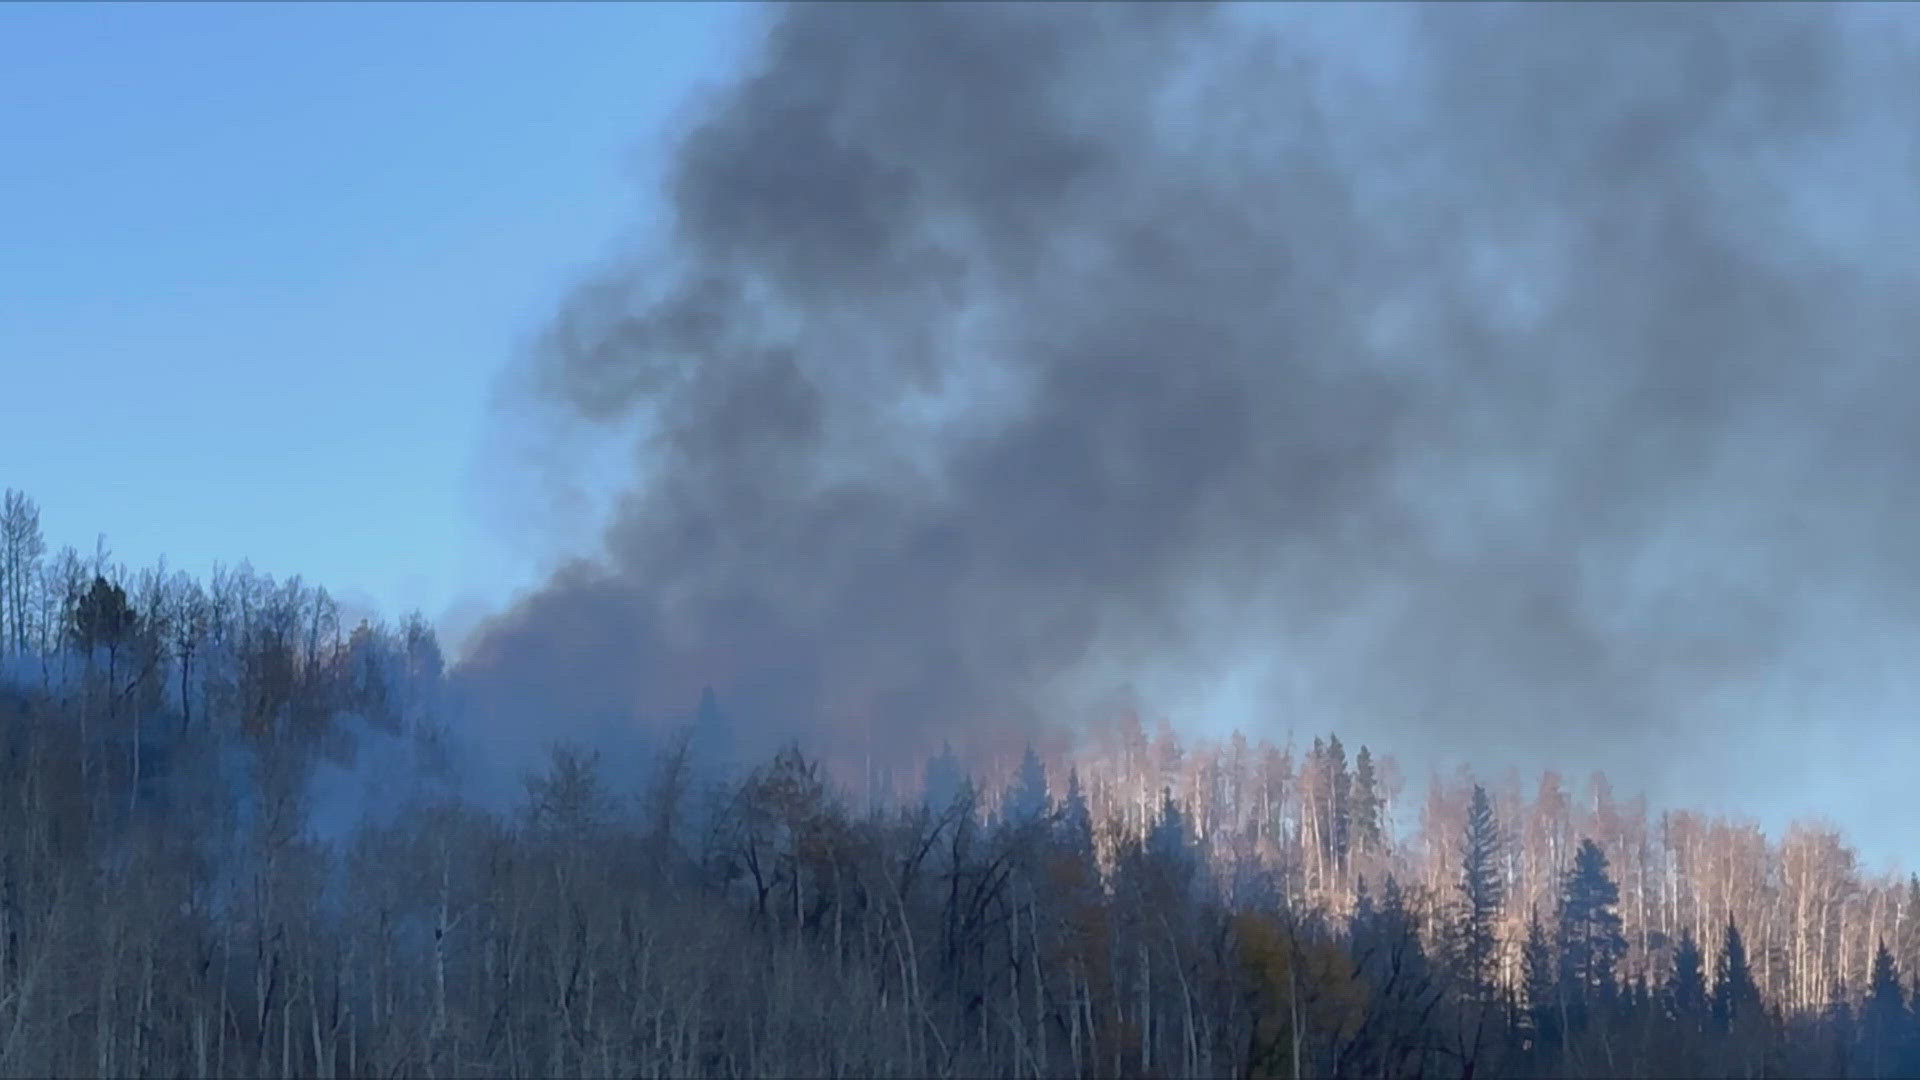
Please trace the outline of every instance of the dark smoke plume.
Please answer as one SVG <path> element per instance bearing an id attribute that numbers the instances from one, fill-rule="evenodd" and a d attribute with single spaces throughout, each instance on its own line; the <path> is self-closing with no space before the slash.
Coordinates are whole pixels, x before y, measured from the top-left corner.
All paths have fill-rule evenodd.
<path id="1" fill-rule="evenodd" d="M 466 668 L 501 703 L 532 693 L 543 725 L 688 714 L 708 683 L 754 747 L 795 732 L 906 755 L 1132 702 L 1183 721 L 1350 729 L 1405 749 L 1623 770 L 1642 782 L 1753 783 L 1848 731 L 1886 745 L 1889 708 L 1913 704 L 1887 660 L 1912 642 L 1920 590 L 1920 457 L 1914 57 L 1904 11 L 1838 6 L 1242 7 L 804 4 L 773 13 L 763 51 L 691 124 L 667 176 L 668 232 L 574 292 L 525 375 L 565 418 L 641 433 L 601 566 L 572 569 L 488 628 Z M 1253 711 L 1213 718 L 1228 684 Z"/>

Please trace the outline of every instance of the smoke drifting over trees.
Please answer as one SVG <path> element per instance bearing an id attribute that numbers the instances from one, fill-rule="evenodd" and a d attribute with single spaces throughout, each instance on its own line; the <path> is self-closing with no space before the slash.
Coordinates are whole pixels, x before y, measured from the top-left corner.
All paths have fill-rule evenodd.
<path id="1" fill-rule="evenodd" d="M 804 5 L 777 10 L 757 58 L 693 117 L 667 176 L 668 227 L 579 286 L 520 378 L 550 420 L 636 436 L 632 482 L 607 528 L 604 566 L 572 569 L 486 630 L 464 674 L 500 707 L 557 694 L 621 715 L 684 715 L 710 682 L 758 750 L 796 732 L 906 757 L 1134 703 L 1187 720 L 1237 685 L 1238 722 L 1340 722 L 1407 749 L 1483 748 L 1495 757 L 1627 767 L 1661 790 L 1657 760 L 1740 731 L 1792 749 L 1750 753 L 1751 773 L 1686 777 L 1691 786 L 1733 791 L 1808 755 L 1814 722 L 1874 720 L 1912 702 L 1886 665 L 1912 642 L 1920 504 L 1902 496 L 1920 452 L 1915 396 L 1910 20 L 1864 8 L 1642 6 L 1266 10 L 1243 6 Z"/>
<path id="2" fill-rule="evenodd" d="M 693 729 L 646 753 L 595 754 L 566 744 L 527 762 L 509 798 L 487 807 L 466 770 L 469 715 L 447 689 L 435 633 L 421 621 L 349 627 L 326 590 L 236 569 L 201 579 L 61 551 L 46 558 L 31 500 L 5 491 L 5 513 L 23 542 L 0 554 L 5 579 L 27 584 L 0 599 L 0 620 L 26 629 L 0 656 L 0 1076 L 392 1077 L 397 1076 L 1083 1076 L 1914 1076 L 1920 1053 L 1920 879 L 1866 871 L 1837 831 L 1802 823 L 1773 838 L 1749 823 L 1617 798 L 1601 773 L 1570 789 L 1553 772 L 1483 783 L 1464 770 L 1409 796 L 1394 759 L 1328 734 L 1304 748 L 1236 735 L 1221 743 L 1120 721 L 1061 756 L 1030 748 L 998 769 L 968 769 L 948 747 L 927 761 L 915 796 L 879 802 L 832 780 L 818 759 L 791 747 L 718 780 L 701 744 L 725 712 L 704 694 Z"/>
<path id="3" fill-rule="evenodd" d="M 1916 394 L 1913 20 L 1866 7 L 805 5 L 770 10 L 752 62 L 690 115 L 667 178 L 667 228 L 581 283 L 512 382 L 520 415 L 566 446 L 631 437 L 631 473 L 596 560 L 569 566 L 482 631 L 451 669 L 424 620 L 352 625 L 324 589 L 235 569 L 205 579 L 48 550 L 32 500 L 0 491 L 0 1076 L 1902 1076 L 1920 1073 L 1920 876 L 1884 871 L 1819 820 L 1774 830 L 1711 805 L 1733 790 L 1758 815 L 1808 775 L 1902 795 L 1862 822 L 1900 836 L 1917 738 L 1886 721 L 1919 703 L 1898 675 L 1916 645 Z"/>

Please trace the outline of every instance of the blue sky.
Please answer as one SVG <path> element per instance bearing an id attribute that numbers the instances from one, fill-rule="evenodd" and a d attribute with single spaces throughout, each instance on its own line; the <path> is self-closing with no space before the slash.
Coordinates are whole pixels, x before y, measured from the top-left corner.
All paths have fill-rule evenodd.
<path id="1" fill-rule="evenodd" d="M 50 543 L 92 549 L 97 533 L 130 566 L 168 560 L 201 573 L 217 559 L 304 577 L 389 615 L 417 607 L 433 617 L 501 599 L 540 576 L 539 560 L 501 534 L 486 495 L 498 469 L 487 405 L 497 376 L 537 330 L 569 283 L 649 211 L 646 181 L 660 163 L 661 132 L 691 91 L 724 74 L 752 11 L 740 5 L 66 5 L 0 6 L 0 292 L 0 481 L 38 500 Z"/>

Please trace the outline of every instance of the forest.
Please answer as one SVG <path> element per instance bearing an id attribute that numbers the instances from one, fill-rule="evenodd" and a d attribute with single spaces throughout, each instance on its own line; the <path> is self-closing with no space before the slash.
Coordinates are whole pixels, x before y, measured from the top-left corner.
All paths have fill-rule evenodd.
<path id="1" fill-rule="evenodd" d="M 628 756 L 557 743 L 508 807 L 462 795 L 450 671 L 426 622 L 346 627 L 325 590 L 237 569 L 204 580 L 45 550 L 33 501 L 9 491 L 0 512 L 0 800 L 0 1073 L 10 1076 L 1235 1076 L 1900 1076 L 1920 1073 L 1920 880 L 1870 877 L 1835 830 L 1804 824 L 1772 838 L 1753 825 L 1617 798 L 1605 779 L 1433 777 L 1413 801 L 1400 764 L 1325 733 L 1301 747 L 1240 734 L 1216 745 L 1123 719 L 1044 756 L 1032 743 L 1000 764 L 937 752 L 902 796 L 857 795 L 799 743 L 750 769 L 716 770 L 698 760 L 699 725 L 721 722 L 711 693 L 691 724 Z M 326 810 L 320 779 L 381 757 L 407 774 L 383 807 Z"/>

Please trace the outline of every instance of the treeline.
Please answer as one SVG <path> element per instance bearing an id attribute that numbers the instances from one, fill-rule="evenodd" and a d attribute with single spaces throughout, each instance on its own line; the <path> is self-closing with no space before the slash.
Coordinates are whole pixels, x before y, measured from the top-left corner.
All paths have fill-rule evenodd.
<path id="1" fill-rule="evenodd" d="M 316 829 L 315 776 L 376 754 L 411 754 L 459 733 L 430 628 L 343 627 L 325 592 L 237 571 L 206 582 L 44 553 L 5 530 L 32 505 L 10 494 L 0 521 L 0 619 L 10 626 L 0 725 L 0 1073 L 7 1075 L 274 1076 L 1324 1076 L 1913 1075 L 1920 1072 L 1920 1025 L 1906 977 L 1920 968 L 1920 884 L 1868 878 L 1833 832 L 1799 827 L 1776 844 L 1753 827 L 1616 800 L 1597 776 L 1576 799 L 1552 773 L 1527 786 L 1435 778 L 1412 806 L 1394 761 L 1325 737 L 1299 750 L 1257 742 L 1191 743 L 1125 720 L 1048 759 L 1029 747 L 1001 766 L 935 754 L 909 799 L 841 789 L 797 747 L 739 776 L 703 770 L 692 730 L 628 760 L 558 746 L 509 813 L 488 812 L 445 783 L 419 783 L 351 829 Z"/>
<path id="2" fill-rule="evenodd" d="M 1497 943 L 1490 960 L 1502 986 L 1519 987 L 1525 970 L 1522 944 L 1532 915 L 1550 916 L 1582 840 L 1591 839 L 1606 853 L 1620 889 L 1618 908 L 1628 946 L 1619 963 L 1624 978 L 1657 980 L 1670 969 L 1683 934 L 1712 949 L 1729 918 L 1750 931 L 1756 975 L 1768 1000 L 1797 1014 L 1825 1009 L 1867 985 L 1879 942 L 1886 941 L 1904 971 L 1920 970 L 1920 886 L 1913 879 L 1868 873 L 1837 830 L 1817 823 L 1797 823 L 1775 840 L 1751 823 L 1682 810 L 1651 811 L 1645 797 L 1618 798 L 1605 775 L 1593 774 L 1576 790 L 1551 770 L 1526 783 L 1515 770 L 1498 782 L 1479 782 L 1470 772 L 1429 777 L 1411 802 L 1398 764 L 1363 747 L 1350 759 L 1339 737 L 1316 738 L 1305 748 L 1250 743 L 1237 733 L 1223 743 L 1179 741 L 1165 725 L 1151 738 L 1130 718 L 1102 732 L 1077 754 L 1061 757 L 1054 769 L 1076 766 L 1087 782 L 1094 813 L 1137 832 L 1146 827 L 1163 792 L 1173 793 L 1214 859 L 1265 866 L 1292 907 L 1352 912 L 1362 878 L 1377 884 L 1390 874 L 1430 899 L 1420 912 L 1428 930 L 1437 931 L 1460 883 L 1475 791 L 1484 788 L 1497 842 L 1487 857 L 1501 897 L 1488 913 Z"/>
<path id="3" fill-rule="evenodd" d="M 443 674 L 443 661 L 432 628 L 416 613 L 394 628 L 365 623 L 343 628 L 337 604 L 324 589 L 256 573 L 248 566 L 216 568 L 207 582 L 160 565 L 135 572 L 113 562 L 103 546 L 88 558 L 69 546 L 48 557 L 33 502 L 11 489 L 0 500 L 0 667 L 16 690 L 31 688 L 88 720 L 129 719 L 154 742 L 153 722 L 164 714 L 184 730 L 199 724 L 232 724 L 256 735 L 319 736 L 343 710 L 391 730 L 402 724 L 395 708 L 423 709 Z"/>

